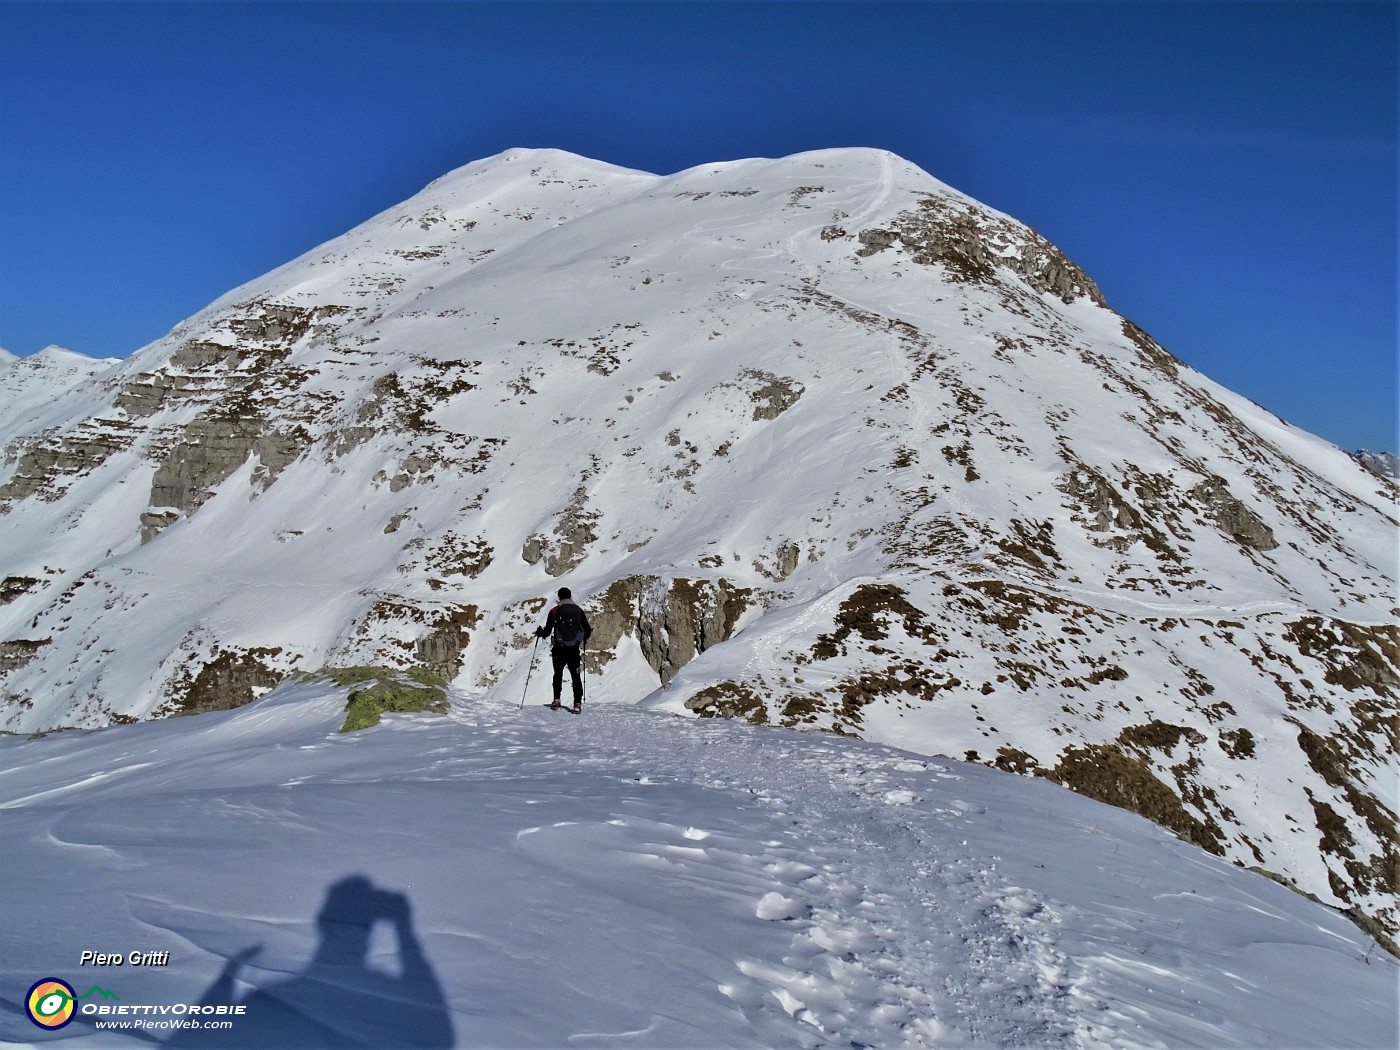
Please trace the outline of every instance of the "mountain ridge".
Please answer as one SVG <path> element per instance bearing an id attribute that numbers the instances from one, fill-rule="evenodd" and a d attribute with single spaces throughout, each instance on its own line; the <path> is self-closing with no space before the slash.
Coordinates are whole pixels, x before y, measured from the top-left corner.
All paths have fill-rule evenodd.
<path id="1" fill-rule="evenodd" d="M 1323 899 L 1396 922 L 1392 711 L 1400 674 L 1393 492 L 1345 454 L 1200 376 L 1107 306 L 1093 281 L 1044 238 L 885 152 L 836 150 L 648 175 L 545 151 L 513 151 L 452 171 L 415 197 L 225 296 L 140 353 L 0 427 L 0 529 L 7 551 L 0 620 L 4 728 L 25 731 L 236 706 L 295 672 L 329 664 L 422 665 L 481 695 L 522 685 L 534 618 L 559 582 L 583 596 L 598 628 L 587 666 L 596 689 L 666 710 L 841 732 L 1048 777 L 1145 814 L 1213 852 L 1278 871 Z"/>

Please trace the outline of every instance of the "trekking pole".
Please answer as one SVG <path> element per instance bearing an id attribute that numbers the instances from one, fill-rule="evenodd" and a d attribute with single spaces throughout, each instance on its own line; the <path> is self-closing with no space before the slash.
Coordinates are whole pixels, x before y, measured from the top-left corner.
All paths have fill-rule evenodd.
<path id="1" fill-rule="evenodd" d="M 528 692 L 528 686 L 536 661 L 539 639 L 537 635 L 532 654 L 529 670 L 527 672 L 527 678 L 520 705 L 520 709 L 523 709 L 526 695 Z"/>

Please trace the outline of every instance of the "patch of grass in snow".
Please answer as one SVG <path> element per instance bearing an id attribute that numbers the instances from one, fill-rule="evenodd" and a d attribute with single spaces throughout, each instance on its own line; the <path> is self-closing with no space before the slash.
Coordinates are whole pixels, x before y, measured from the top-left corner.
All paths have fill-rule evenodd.
<path id="1" fill-rule="evenodd" d="M 345 720 L 339 731 L 345 733 L 378 725 L 382 714 L 392 712 L 412 712 L 435 711 L 441 713 L 447 711 L 446 682 L 442 677 L 423 667 L 416 667 L 402 674 L 387 668 L 375 666 L 353 666 L 340 668 L 325 668 L 308 677 L 324 677 L 341 686 L 352 686 L 347 699 Z"/>
<path id="2" fill-rule="evenodd" d="M 392 677 L 393 672 L 381 667 L 371 666 L 352 666 L 343 668 L 327 667 L 315 672 L 311 672 L 304 676 L 305 680 L 309 681 L 319 678 L 327 678 L 339 686 L 350 686 L 378 680 L 385 677 Z"/>
<path id="3" fill-rule="evenodd" d="M 1079 747 L 1070 747 L 1062 753 L 1059 765 L 1039 774 L 1091 798 L 1138 813 L 1210 853 L 1224 855 L 1225 833 L 1213 819 L 1200 820 L 1187 810 L 1180 796 L 1155 775 L 1150 764 L 1143 758 L 1126 752 L 1117 744 L 1090 744 Z"/>

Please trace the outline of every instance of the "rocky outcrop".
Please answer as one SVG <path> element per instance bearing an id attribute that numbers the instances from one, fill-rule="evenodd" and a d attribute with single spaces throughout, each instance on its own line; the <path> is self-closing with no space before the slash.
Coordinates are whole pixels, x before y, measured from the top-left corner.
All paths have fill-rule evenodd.
<path id="1" fill-rule="evenodd" d="M 48 501 L 61 498 L 73 481 L 98 469 L 113 455 L 144 441 L 146 456 L 158 461 L 148 512 L 141 516 L 142 541 L 146 543 L 180 515 L 192 513 L 209 497 L 213 489 L 255 453 L 260 460 L 255 479 L 264 488 L 311 444 L 311 434 L 291 417 L 274 427 L 266 422 L 265 411 L 283 391 L 304 381 L 306 372 L 283 364 L 296 344 L 315 330 L 326 331 L 330 320 L 346 311 L 331 305 L 313 309 L 256 301 L 240 304 L 211 324 L 209 336 L 180 343 L 161 366 L 121 381 L 112 394 L 113 415 L 85 420 L 69 433 L 47 435 L 7 454 L 19 462 L 0 492 L 0 511 L 36 493 Z M 165 411 L 197 406 L 201 414 L 181 426 L 172 442 L 149 421 Z"/>
<path id="2" fill-rule="evenodd" d="M 259 418 L 243 419 L 218 416 L 202 416 L 188 425 L 177 440 L 165 449 L 152 481 L 150 503 L 154 513 L 149 521 L 143 520 L 143 530 L 159 531 L 161 519 L 169 517 L 169 510 L 188 515 L 195 511 L 214 494 L 214 489 L 246 462 L 262 433 L 263 423 Z"/>
<path id="3" fill-rule="evenodd" d="M 1378 453 L 1365 450 L 1358 450 L 1352 453 L 1352 457 L 1363 467 L 1377 476 L 1393 482 L 1400 480 L 1400 457 L 1393 453 Z"/>
<path id="4" fill-rule="evenodd" d="M 426 600 L 400 595 L 381 595 L 376 598 L 344 644 L 332 656 L 336 664 L 380 665 L 400 670 L 422 668 L 450 682 L 461 669 L 465 652 L 471 641 L 471 630 L 482 620 L 478 606 Z"/>
<path id="5" fill-rule="evenodd" d="M 326 305 L 310 308 L 259 300 L 237 304 L 215 322 L 203 337 L 181 342 L 161 366 L 126 379 L 115 393 L 114 404 L 133 420 L 140 420 L 181 405 L 252 407 L 296 376 L 279 369 L 297 343 L 310 335 L 328 335 L 335 319 L 349 312 L 345 307 Z"/>
<path id="6" fill-rule="evenodd" d="M 798 544 L 791 541 L 786 541 L 778 547 L 777 552 L 779 578 L 785 579 L 793 574 L 799 566 L 801 554 L 801 549 Z"/>
<path id="7" fill-rule="evenodd" d="M 161 457 L 152 482 L 149 509 L 141 515 L 142 543 L 149 542 L 164 528 L 182 516 L 191 515 L 213 495 L 216 488 L 255 455 L 258 460 L 252 480 L 265 490 L 283 469 L 298 458 L 310 443 L 310 436 L 303 428 L 273 430 L 258 415 L 243 417 L 217 412 L 199 417 L 183 429 L 178 438 L 161 450 Z"/>
<path id="8" fill-rule="evenodd" d="M 38 578 L 25 576 L 9 576 L 0 581 L 0 604 L 6 604 L 18 598 L 35 590 L 42 583 Z"/>
<path id="9" fill-rule="evenodd" d="M 0 642 L 0 675 L 19 669 L 35 658 L 42 649 L 51 644 L 51 639 L 19 639 Z"/>
<path id="10" fill-rule="evenodd" d="M 543 560 L 546 572 L 552 577 L 561 577 L 576 568 L 587 557 L 588 548 L 599 539 L 595 530 L 602 515 L 588 509 L 587 489 L 580 486 L 556 521 L 550 537 L 537 533 L 527 538 L 522 547 L 522 559 L 533 566 Z"/>
<path id="11" fill-rule="evenodd" d="M 454 533 L 449 533 L 442 537 L 426 552 L 424 560 L 425 568 L 436 575 L 428 580 L 429 585 L 436 590 L 449 585 L 461 585 L 464 581 L 476 578 L 491 565 L 495 552 L 483 536 L 478 535 L 469 539 Z M 390 533 L 396 531 L 404 516 L 395 521 L 391 521 L 384 531 Z"/>
<path id="12" fill-rule="evenodd" d="M 1172 378 L 1176 376 L 1181 362 L 1153 339 L 1141 327 L 1126 319 L 1122 319 L 1121 326 L 1123 333 L 1137 348 L 1143 360 Z"/>
<path id="13" fill-rule="evenodd" d="M 285 675 L 268 662 L 282 653 L 281 647 L 244 649 L 215 649 L 213 656 L 192 676 L 185 669 L 167 684 L 167 692 L 171 699 L 161 714 L 192 714 L 230 709 L 245 705 L 277 685 Z"/>
<path id="14" fill-rule="evenodd" d="M 140 538 L 143 545 L 152 541 L 166 528 L 173 524 L 181 518 L 183 512 L 174 508 L 149 508 L 140 514 L 139 518 L 140 532 Z"/>
<path id="15" fill-rule="evenodd" d="M 600 665 L 609 661 L 623 635 L 635 637 L 648 663 L 657 673 L 664 687 L 678 670 L 707 649 L 731 638 L 742 614 L 755 603 L 754 591 L 721 580 L 636 576 L 618 580 L 587 609 L 594 632 L 589 648 L 590 658 Z"/>
<path id="16" fill-rule="evenodd" d="M 862 246 L 856 253 L 858 257 L 869 257 L 899 242 L 900 238 L 899 234 L 894 230 L 879 228 L 873 228 L 860 231 L 857 238 Z M 834 228 L 829 228 L 823 234 L 823 239 L 834 239 L 845 236 L 845 231 Z M 831 236 L 825 235 L 831 230 Z"/>
<path id="17" fill-rule="evenodd" d="M 742 683 L 724 681 L 707 687 L 697 692 L 685 701 L 686 708 L 701 717 L 716 718 L 742 719 L 756 725 L 768 725 L 768 717 L 765 703 L 753 690 Z"/>
<path id="18" fill-rule="evenodd" d="M 966 211 L 949 211 L 939 198 L 927 198 L 918 209 L 899 214 L 888 229 L 882 228 L 861 231 L 857 236 L 863 246 L 857 255 L 870 256 L 897 244 L 904 248 L 912 260 L 921 265 L 941 265 L 952 279 L 967 283 L 989 282 L 994 276 L 996 261 L 974 217 Z"/>
<path id="19" fill-rule="evenodd" d="M 1294 621 L 1287 629 L 1286 636 L 1297 648 L 1299 653 L 1321 664 L 1324 669 L 1324 681 L 1349 692 L 1363 694 L 1355 702 L 1358 716 L 1363 716 L 1370 729 L 1387 728 L 1392 753 L 1400 752 L 1400 723 L 1377 718 L 1378 711 L 1388 711 L 1391 705 L 1367 701 L 1365 694 L 1371 692 L 1390 701 L 1400 698 L 1400 626 L 1393 624 L 1362 625 L 1316 616 L 1310 616 Z"/>
<path id="20" fill-rule="evenodd" d="M 1081 520 L 1088 531 L 1106 533 L 1114 529 L 1133 530 L 1141 526 L 1141 516 L 1101 474 L 1080 463 L 1058 483 L 1057 487 L 1076 501 L 1085 513 Z"/>
<path id="21" fill-rule="evenodd" d="M 1093 744 L 1068 748 L 1056 766 L 1036 773 L 1091 798 L 1138 813 L 1207 851 L 1218 855 L 1223 853 L 1224 834 L 1214 821 L 1193 815 L 1183 804 L 1180 789 L 1175 789 L 1158 776 L 1152 764 L 1146 757 L 1115 744 Z"/>
<path id="22" fill-rule="evenodd" d="M 231 380 L 229 374 L 241 363 L 244 355 L 237 346 L 203 340 L 195 340 L 181 345 L 171 356 L 165 367 L 140 374 L 124 382 L 115 394 L 114 405 L 136 420 L 149 417 L 172 405 L 186 402 L 209 403 L 231 386 L 235 389 L 247 388 L 254 381 L 250 375 Z"/>
<path id="23" fill-rule="evenodd" d="M 915 208 L 899 213 L 886 227 L 861 230 L 856 236 L 862 246 L 855 255 L 865 258 L 898 245 L 919 265 L 940 265 L 956 282 L 983 283 L 993 281 L 999 268 L 1009 270 L 1036 292 L 1052 294 L 1067 303 L 1084 296 L 1101 305 L 1105 304 L 1097 285 L 1060 250 L 1033 230 L 972 204 L 936 195 L 926 195 Z"/>
<path id="24" fill-rule="evenodd" d="M 12 504 L 36 494 L 47 501 L 56 501 L 62 497 L 73 482 L 97 469 L 113 455 L 130 447 L 136 438 L 136 428 L 121 419 L 99 417 L 84 421 L 70 433 L 45 437 L 16 450 L 7 450 L 6 458 L 18 458 L 16 470 L 0 489 L 0 514 L 7 512 Z"/>
<path id="25" fill-rule="evenodd" d="M 474 606 L 445 606 L 426 634 L 415 641 L 415 654 L 419 665 L 447 681 L 452 680 L 461 668 L 464 652 L 470 642 L 470 630 L 481 620 L 480 611 Z"/>
<path id="26" fill-rule="evenodd" d="M 1251 508 L 1232 494 L 1223 479 L 1213 476 L 1190 489 L 1190 495 L 1202 504 L 1216 525 L 1225 533 L 1245 547 L 1263 552 L 1276 549 L 1279 545 L 1272 531 Z"/>
<path id="27" fill-rule="evenodd" d="M 745 388 L 749 398 L 753 403 L 752 420 L 773 420 L 797 403 L 804 391 L 803 385 L 790 377 L 782 377 L 758 370 L 745 370 L 741 377 L 741 382 Z"/>

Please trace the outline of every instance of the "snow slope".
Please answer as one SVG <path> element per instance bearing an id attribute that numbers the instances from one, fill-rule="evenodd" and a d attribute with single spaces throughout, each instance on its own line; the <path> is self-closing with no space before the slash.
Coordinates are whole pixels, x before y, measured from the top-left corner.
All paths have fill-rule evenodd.
<path id="1" fill-rule="evenodd" d="M 79 1022 L 46 1037 L 12 1008 L 34 981 L 56 975 L 82 993 L 95 982 L 127 1004 L 246 1003 L 232 1033 L 185 1032 L 179 1046 L 689 1046 L 1394 1047 L 1397 964 L 1336 913 L 1186 845 L 1145 820 L 1036 780 L 838 737 L 668 717 L 624 705 L 592 704 L 583 717 L 518 706 L 519 676 L 484 699 L 456 698 L 448 715 L 393 715 L 375 729 L 338 735 L 345 692 L 321 682 L 287 686 L 237 711 L 27 740 L 0 738 L 0 833 L 6 906 L 0 924 L 1 1045 L 127 1046 L 135 1040 Z M 82 951 L 170 953 L 166 967 L 78 967 Z"/>
<path id="2" fill-rule="evenodd" d="M 1105 303 L 1093 282 L 1041 236 L 885 152 L 845 149 L 703 166 L 663 178 L 549 150 L 513 150 L 454 171 L 401 205 L 223 298 L 126 362 L 0 420 L 0 722 L 12 731 L 95 726 L 248 702 L 295 671 L 358 663 L 427 667 L 484 696 L 525 660 L 535 617 L 560 583 L 575 589 L 598 626 L 589 662 L 603 695 L 672 711 L 839 732 L 1040 775 L 1142 813 L 1224 858 L 1277 871 L 1330 903 L 1362 910 L 1397 931 L 1395 701 L 1400 688 L 1396 491 L 1333 446 L 1297 430 L 1183 365 Z"/>

